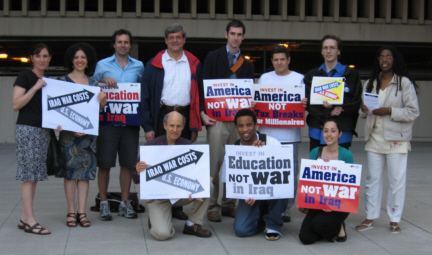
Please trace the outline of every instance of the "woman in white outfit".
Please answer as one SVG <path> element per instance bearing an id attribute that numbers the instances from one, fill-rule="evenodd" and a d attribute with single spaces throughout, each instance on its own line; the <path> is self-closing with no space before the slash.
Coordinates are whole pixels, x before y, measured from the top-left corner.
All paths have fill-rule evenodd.
<path id="1" fill-rule="evenodd" d="M 413 122 L 419 115 L 419 108 L 417 94 L 418 87 L 413 79 L 411 79 L 402 57 L 398 50 L 391 46 L 383 46 L 377 53 L 369 80 L 364 84 L 364 91 L 378 95 L 380 108 L 370 111 L 366 105 L 361 105 L 361 117 L 366 118 L 365 137 L 367 142 L 365 148 L 368 158 L 368 173 L 365 186 L 366 192 L 366 210 L 367 218 L 355 229 L 362 231 L 373 228 L 373 220 L 379 218 L 380 214 L 383 189 L 384 169 L 387 168 L 389 183 L 386 209 L 390 219 L 390 233 L 400 233 L 401 229 L 398 225 L 402 216 L 405 197 L 407 162 L 408 153 L 411 149 L 410 144 Z"/>

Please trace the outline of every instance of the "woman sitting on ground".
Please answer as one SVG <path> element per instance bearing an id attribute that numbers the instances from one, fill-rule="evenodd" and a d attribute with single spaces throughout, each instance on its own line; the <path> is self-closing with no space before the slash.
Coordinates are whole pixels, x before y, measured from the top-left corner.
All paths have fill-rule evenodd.
<path id="1" fill-rule="evenodd" d="M 336 241 L 339 242 L 345 242 L 347 239 L 347 234 L 345 230 L 345 225 L 344 221 L 348 217 L 349 213 L 336 211 L 309 209 L 307 214 L 302 224 L 299 236 L 300 240 L 303 244 L 311 244 L 321 239 L 325 239 L 330 242 Z M 310 154 L 310 159 L 322 159 L 326 162 L 333 160 L 338 160 L 345 161 L 345 163 L 354 163 L 353 156 L 350 151 L 338 145 L 338 141 L 342 134 L 336 121 L 334 120 L 328 120 L 324 123 L 323 136 L 326 146 L 322 148 L 318 147 L 312 150 Z"/>

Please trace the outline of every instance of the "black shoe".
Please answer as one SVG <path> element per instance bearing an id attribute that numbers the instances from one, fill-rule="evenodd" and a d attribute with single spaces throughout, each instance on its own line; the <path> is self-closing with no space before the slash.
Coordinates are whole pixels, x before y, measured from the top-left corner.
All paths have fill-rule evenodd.
<path id="1" fill-rule="evenodd" d="M 343 221 L 342 226 L 344 230 L 345 234 L 344 236 L 337 236 L 335 240 L 338 242 L 345 242 L 347 239 L 347 233 L 345 229 L 345 224 Z"/>
<path id="2" fill-rule="evenodd" d="M 183 207 L 172 207 L 172 217 L 177 219 L 180 220 L 188 220 L 188 215 L 183 212 Z"/>
<path id="3" fill-rule="evenodd" d="M 282 215 L 281 217 L 284 223 L 285 222 L 291 222 L 291 217 L 288 215 Z"/>

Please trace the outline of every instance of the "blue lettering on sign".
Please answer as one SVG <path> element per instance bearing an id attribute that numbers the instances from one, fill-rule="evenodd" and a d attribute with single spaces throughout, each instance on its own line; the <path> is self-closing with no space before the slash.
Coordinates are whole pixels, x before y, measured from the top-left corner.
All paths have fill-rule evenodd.
<path id="1" fill-rule="evenodd" d="M 251 94 L 251 92 L 249 88 L 238 88 L 236 85 L 235 87 L 227 88 L 216 88 L 208 87 L 207 90 L 207 97 L 214 96 L 250 96 Z"/>
<path id="2" fill-rule="evenodd" d="M 331 83 L 315 87 L 314 89 L 314 93 L 320 92 L 322 91 L 331 89 L 336 88 L 341 85 L 341 83 L 336 81 Z"/>

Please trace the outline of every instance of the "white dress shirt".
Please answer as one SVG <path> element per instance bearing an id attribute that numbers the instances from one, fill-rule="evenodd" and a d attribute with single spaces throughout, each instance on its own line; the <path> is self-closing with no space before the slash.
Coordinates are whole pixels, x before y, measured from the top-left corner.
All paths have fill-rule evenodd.
<path id="1" fill-rule="evenodd" d="M 161 101 L 162 104 L 170 106 L 185 106 L 190 105 L 191 99 L 190 90 L 191 92 L 191 73 L 189 63 L 187 58 L 184 52 L 181 58 L 177 61 L 173 58 L 169 56 L 168 51 L 165 51 L 162 56 L 162 63 L 164 70 L 164 77 Z"/>

